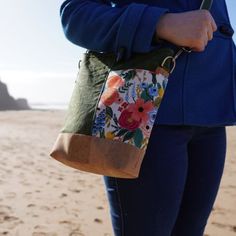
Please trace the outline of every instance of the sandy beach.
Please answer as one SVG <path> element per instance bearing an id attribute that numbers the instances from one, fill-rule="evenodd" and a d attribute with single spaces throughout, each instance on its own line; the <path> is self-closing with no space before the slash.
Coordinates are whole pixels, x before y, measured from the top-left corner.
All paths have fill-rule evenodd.
<path id="1" fill-rule="evenodd" d="M 101 176 L 80 171 L 63 165 L 50 157 L 49 153 L 58 133 L 62 126 L 65 115 L 65 111 L 41 111 L 33 110 L 31 111 L 14 111 L 0 112 L 0 236 L 109 236 L 113 236 L 109 212 L 109 208 L 102 177 Z M 217 198 L 206 228 L 205 236 L 236 236 L 236 127 L 227 127 L 227 154 L 224 172 Z"/>

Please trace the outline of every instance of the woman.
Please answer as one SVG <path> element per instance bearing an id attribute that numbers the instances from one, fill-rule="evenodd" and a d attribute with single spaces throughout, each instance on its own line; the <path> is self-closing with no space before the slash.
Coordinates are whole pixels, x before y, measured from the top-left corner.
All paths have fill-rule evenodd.
<path id="1" fill-rule="evenodd" d="M 125 49 L 124 57 L 129 58 L 133 52 L 148 52 L 156 48 L 168 45 L 172 47 L 183 46 L 191 48 L 193 52 L 189 54 L 185 53 L 178 58 L 176 69 L 170 77 L 152 132 L 148 148 L 141 167 L 139 179 L 126 179 L 104 176 L 104 181 L 110 206 L 110 211 L 113 229 L 115 236 L 202 236 L 216 198 L 224 168 L 226 149 L 226 133 L 225 126 L 236 125 L 236 104 L 235 47 L 232 38 L 234 32 L 231 26 L 224 0 L 214 1 L 210 12 L 205 10 L 198 10 L 202 0 L 158 0 L 136 1 L 126 0 L 122 1 L 82 0 L 67 0 L 62 4 L 60 12 L 63 29 L 66 36 L 70 41 L 79 46 L 96 51 L 117 53 L 121 47 Z"/>

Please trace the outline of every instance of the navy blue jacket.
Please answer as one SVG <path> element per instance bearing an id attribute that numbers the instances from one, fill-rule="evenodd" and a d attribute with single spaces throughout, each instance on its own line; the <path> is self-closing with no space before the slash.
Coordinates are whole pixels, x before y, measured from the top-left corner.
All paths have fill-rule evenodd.
<path id="1" fill-rule="evenodd" d="M 218 29 L 214 34 L 214 38 L 208 44 L 204 52 L 194 52 L 182 55 L 178 58 L 177 67 L 171 75 L 156 119 L 156 124 L 178 124 L 207 126 L 230 125 L 236 125 L 236 48 L 232 38 L 234 32 L 229 19 L 225 0 L 215 0 L 211 9 L 211 13 L 216 22 Z M 161 15 L 167 12 L 180 12 L 198 9 L 202 0 L 139 0 L 135 1 L 129 0 L 115 1 L 104 0 L 65 0 L 61 6 L 60 10 L 62 26 L 66 37 L 73 43 L 77 45 L 88 49 L 105 52 L 117 52 L 119 48 L 123 47 L 127 50 L 125 55 L 128 59 L 132 52 L 147 52 L 153 49 L 164 45 L 166 43 L 153 43 L 152 39 L 155 33 L 156 25 Z"/>

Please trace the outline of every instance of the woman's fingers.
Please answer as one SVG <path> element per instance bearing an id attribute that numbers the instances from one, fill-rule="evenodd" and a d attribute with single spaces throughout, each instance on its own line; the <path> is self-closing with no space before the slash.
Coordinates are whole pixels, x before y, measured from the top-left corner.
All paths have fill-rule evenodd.
<path id="1" fill-rule="evenodd" d="M 216 31 L 217 27 L 215 22 L 212 16 L 209 11 L 205 10 L 197 10 L 193 11 L 179 13 L 167 13 L 162 16 L 159 20 L 157 24 L 156 30 L 156 34 L 157 38 L 161 38 L 177 45 L 192 48 L 197 51 L 203 51 L 210 40 L 212 40 L 214 31 Z"/>
<path id="2" fill-rule="evenodd" d="M 217 29 L 217 26 L 215 21 L 213 17 L 211 15 L 211 20 L 212 18 L 211 23 L 212 30 L 214 33 Z"/>
<path id="3" fill-rule="evenodd" d="M 207 29 L 206 32 L 207 30 L 206 36 L 207 34 L 206 38 L 207 36 L 207 41 L 209 41 L 213 39 L 213 33 L 211 29 Z"/>
<path id="4" fill-rule="evenodd" d="M 210 14 L 211 21 L 210 19 L 210 24 L 207 31 L 208 39 L 209 41 L 213 39 L 213 33 L 217 30 L 217 26 L 215 22 L 215 21 L 211 15 Z"/>

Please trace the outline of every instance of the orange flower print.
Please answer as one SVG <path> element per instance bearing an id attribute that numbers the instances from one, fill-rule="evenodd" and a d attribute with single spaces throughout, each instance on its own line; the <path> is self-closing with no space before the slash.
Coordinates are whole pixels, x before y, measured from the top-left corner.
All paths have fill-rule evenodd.
<path id="1" fill-rule="evenodd" d="M 112 75 L 114 76 L 110 76 L 107 80 L 107 87 L 110 88 L 116 88 L 116 89 L 124 85 L 125 82 L 124 81 L 121 77 L 117 75 Z"/>
<path id="2" fill-rule="evenodd" d="M 119 94 L 117 90 L 112 88 L 111 89 L 107 89 L 106 92 L 105 90 L 101 97 L 101 101 L 104 105 L 109 106 L 113 104 L 113 103 L 119 99 Z"/>
<path id="3" fill-rule="evenodd" d="M 154 110 L 154 106 L 152 102 L 153 101 L 149 101 L 145 102 L 143 99 L 139 98 L 138 98 L 135 103 L 129 104 L 129 106 L 127 108 L 128 111 L 131 112 L 132 112 L 132 117 L 133 119 L 138 121 L 141 120 L 143 124 L 147 122 L 149 117 L 148 112 L 150 112 L 153 108 Z"/>

